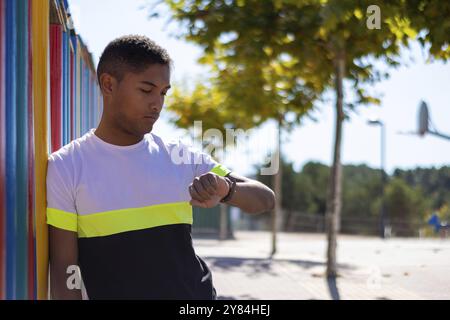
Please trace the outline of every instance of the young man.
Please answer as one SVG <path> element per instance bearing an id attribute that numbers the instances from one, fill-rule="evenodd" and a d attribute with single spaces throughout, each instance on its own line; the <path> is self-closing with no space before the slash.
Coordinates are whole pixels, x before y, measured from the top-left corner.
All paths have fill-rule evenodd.
<path id="1" fill-rule="evenodd" d="M 207 208 L 214 207 L 222 201 L 250 213 L 260 213 L 274 208 L 274 193 L 263 184 L 236 174 L 216 162 L 208 155 L 188 147 L 179 142 L 166 142 L 151 131 L 162 110 L 164 99 L 170 87 L 170 58 L 165 50 L 146 37 L 140 36 L 125 36 L 112 41 L 105 49 L 100 59 L 97 71 L 98 80 L 103 96 L 103 113 L 99 126 L 49 156 L 47 179 L 47 222 L 49 226 L 50 252 L 50 277 L 51 299 L 81 299 L 81 291 L 67 284 L 74 266 L 79 266 L 88 297 L 92 299 L 216 299 L 210 271 L 204 261 L 195 254 L 191 237 L 192 205 Z M 179 159 L 190 159 L 187 163 Z"/>

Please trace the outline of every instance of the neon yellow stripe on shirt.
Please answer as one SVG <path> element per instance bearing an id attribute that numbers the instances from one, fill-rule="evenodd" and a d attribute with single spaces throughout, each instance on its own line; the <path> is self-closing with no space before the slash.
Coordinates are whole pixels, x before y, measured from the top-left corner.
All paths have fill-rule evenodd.
<path id="1" fill-rule="evenodd" d="M 210 170 L 212 172 L 220 176 L 225 176 L 232 171 L 230 170 L 224 166 L 220 164 L 217 164 L 215 167 Z"/>
<path id="2" fill-rule="evenodd" d="M 54 226 L 58 228 L 70 231 L 77 232 L 77 214 L 68 212 L 61 210 L 53 208 L 47 208 L 47 224 Z"/>
<path id="3" fill-rule="evenodd" d="M 122 232 L 132 231 L 167 225 L 178 224 L 192 224 L 193 220 L 192 215 L 192 208 L 189 202 L 178 202 L 176 203 L 169 203 L 137 208 L 130 208 L 103 212 L 86 215 L 80 215 L 78 218 L 78 237 L 83 238 L 105 236 L 116 234 Z"/>

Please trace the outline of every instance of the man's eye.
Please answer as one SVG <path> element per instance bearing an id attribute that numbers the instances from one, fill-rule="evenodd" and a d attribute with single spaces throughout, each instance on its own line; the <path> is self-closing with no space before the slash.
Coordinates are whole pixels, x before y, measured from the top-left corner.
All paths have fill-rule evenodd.
<path id="1" fill-rule="evenodd" d="M 143 92 L 147 94 L 152 92 L 150 91 L 152 90 L 147 91 L 149 90 L 139 89 Z"/>

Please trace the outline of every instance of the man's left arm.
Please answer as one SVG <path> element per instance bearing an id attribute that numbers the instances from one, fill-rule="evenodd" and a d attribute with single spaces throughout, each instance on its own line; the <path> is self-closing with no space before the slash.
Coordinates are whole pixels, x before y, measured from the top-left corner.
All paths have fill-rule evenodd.
<path id="1" fill-rule="evenodd" d="M 256 214 L 272 210 L 275 204 L 275 196 L 273 191 L 262 183 L 255 180 L 244 177 L 232 172 L 223 177 L 213 173 L 209 172 L 197 177 L 196 177 L 189 187 L 189 191 L 191 195 L 191 199 L 190 203 L 195 206 L 206 208 L 210 208 L 219 204 L 221 199 L 228 195 L 232 185 L 230 181 L 235 183 L 234 191 L 226 203 L 230 205 L 235 206 L 248 213 Z"/>

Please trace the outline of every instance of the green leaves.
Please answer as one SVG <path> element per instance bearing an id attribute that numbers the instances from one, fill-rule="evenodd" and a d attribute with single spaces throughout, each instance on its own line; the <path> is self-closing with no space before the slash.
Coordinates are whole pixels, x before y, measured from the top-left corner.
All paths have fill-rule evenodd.
<path id="1" fill-rule="evenodd" d="M 400 2 L 359 0 L 304 0 L 168 0 L 167 3 L 175 20 L 181 23 L 180 35 L 204 48 L 204 53 L 199 62 L 212 68 L 211 77 L 204 83 L 199 83 L 195 91 L 181 90 L 172 98 L 169 108 L 185 119 L 177 121 L 177 125 L 187 127 L 206 113 L 217 118 L 210 124 L 231 123 L 247 128 L 258 125 L 269 119 L 276 119 L 288 112 L 294 112 L 300 118 L 314 108 L 315 101 L 320 99 L 324 91 L 334 87 L 336 57 L 342 52 L 345 57 L 345 72 L 346 88 L 355 92 L 344 95 L 358 97 L 350 104 L 355 108 L 363 104 L 379 104 L 381 99 L 371 96 L 365 91 L 366 87 L 384 78 L 374 65 L 375 60 L 383 60 L 387 66 L 396 67 L 400 62 L 400 47 L 408 45 L 409 41 L 418 37 L 424 46 L 429 44 L 429 51 L 433 58 L 446 59 L 450 57 L 449 39 L 450 35 L 450 4 L 444 1 L 432 0 L 404 0 Z M 378 5 L 381 15 L 381 29 L 368 29 L 366 25 L 367 9 L 371 5 Z"/>

